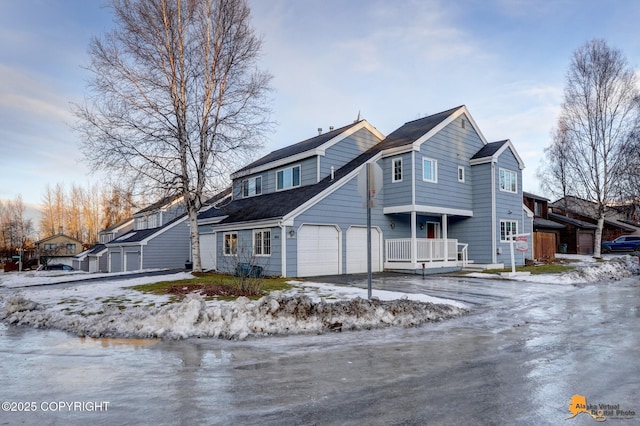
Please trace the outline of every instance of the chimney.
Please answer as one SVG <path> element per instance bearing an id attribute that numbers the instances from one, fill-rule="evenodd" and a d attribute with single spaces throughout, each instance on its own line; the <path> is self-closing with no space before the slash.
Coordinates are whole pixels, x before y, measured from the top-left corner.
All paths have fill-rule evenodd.
<path id="1" fill-rule="evenodd" d="M 318 128 L 317 131 L 318 129 L 318 135 L 321 135 L 322 133 L 322 128 Z"/>

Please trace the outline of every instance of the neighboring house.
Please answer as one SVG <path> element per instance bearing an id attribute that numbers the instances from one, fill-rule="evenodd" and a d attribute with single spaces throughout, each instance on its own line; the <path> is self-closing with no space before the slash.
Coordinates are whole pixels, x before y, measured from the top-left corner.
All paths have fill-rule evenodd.
<path id="1" fill-rule="evenodd" d="M 183 268 L 186 261 L 190 259 L 190 243 L 188 222 L 181 196 L 173 196 L 164 199 L 138 212 L 133 215 L 133 229 L 118 236 L 106 243 L 108 271 L 113 272 L 132 271 L 146 269 Z"/>
<path id="2" fill-rule="evenodd" d="M 73 267 L 77 269 L 89 272 L 108 272 L 109 268 L 107 249 L 106 244 L 116 238 L 125 234 L 133 229 L 134 218 L 129 218 L 105 229 L 99 232 L 98 237 L 99 243 L 79 254 L 74 257 L 73 262 Z"/>
<path id="3" fill-rule="evenodd" d="M 556 252 L 560 251 L 560 231 L 566 228 L 566 225 L 554 221 L 549 219 L 549 210 L 548 205 L 549 199 L 527 192 L 523 192 L 523 201 L 525 205 L 534 214 L 533 225 L 533 231 L 534 259 L 553 259 Z"/>
<path id="4" fill-rule="evenodd" d="M 60 263 L 72 266 L 74 256 L 81 252 L 83 249 L 83 243 L 80 241 L 61 233 L 38 241 L 37 240 L 34 244 L 36 248 L 36 253 L 41 263 L 53 264 Z"/>
<path id="5" fill-rule="evenodd" d="M 551 212 L 548 217 L 556 222 L 566 225 L 565 229 L 560 230 L 560 244 L 566 244 L 567 253 L 586 254 L 593 254 L 595 235 L 597 228 L 597 203 L 571 196 L 566 196 L 550 204 Z M 629 223 L 625 214 L 614 208 L 608 208 L 605 213 L 605 218 L 602 236 L 602 241 L 610 241 L 621 235 L 640 234 L 640 228 Z"/>
<path id="6" fill-rule="evenodd" d="M 357 186 L 366 163 L 377 164 L 382 170 L 382 180 L 372 212 L 372 267 L 374 271 L 391 270 L 439 272 L 461 268 L 467 261 L 485 265 L 500 266 L 509 262 L 509 234 L 532 233 L 533 214 L 522 204 L 522 161 L 510 140 L 488 143 L 465 106 L 462 106 L 407 123 L 386 137 L 364 119 L 271 153 L 232 174 L 232 195 L 198 214 L 199 233 L 208 241 L 203 246 L 203 255 L 211 269 L 230 271 L 241 261 L 262 266 L 266 274 L 296 277 L 366 272 L 366 210 Z M 531 244 L 527 252 L 516 255 L 517 265 L 532 257 Z"/>

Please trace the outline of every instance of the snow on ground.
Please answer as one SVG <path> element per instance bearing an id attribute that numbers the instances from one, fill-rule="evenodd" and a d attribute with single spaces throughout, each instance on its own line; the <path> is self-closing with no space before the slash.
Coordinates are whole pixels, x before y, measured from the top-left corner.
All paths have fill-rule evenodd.
<path id="1" fill-rule="evenodd" d="M 54 277 L 37 274 L 0 274 L 0 286 L 9 289 L 0 294 L 0 320 L 10 324 L 25 325 L 40 328 L 57 328 L 84 336 L 99 337 L 161 338 L 214 337 L 241 339 L 252 336 L 310 333 L 321 333 L 332 330 L 346 330 L 369 329 L 393 325 L 412 326 L 459 316 L 466 312 L 465 306 L 459 302 L 422 295 L 374 290 L 372 300 L 366 300 L 366 290 L 320 283 L 292 281 L 293 289 L 282 292 L 274 292 L 256 301 L 241 297 L 232 302 L 204 300 L 200 295 L 192 294 L 179 301 L 174 296 L 145 294 L 129 288 L 135 285 L 192 278 L 191 274 L 183 272 L 167 275 L 135 278 L 119 275 L 108 281 L 77 283 L 54 288 L 45 285 L 68 281 L 79 274 L 59 276 L 59 272 Z M 589 282 L 613 280 L 640 273 L 637 257 L 623 256 L 600 262 L 581 259 L 576 270 L 560 274 L 535 275 L 511 278 L 525 281 L 574 284 Z M 473 274 L 485 278 L 493 278 L 487 274 Z"/>
<path id="2" fill-rule="evenodd" d="M 632 256 L 626 256 L 610 257 L 603 261 L 599 261 L 590 256 L 576 255 L 558 255 L 556 256 L 574 261 L 573 266 L 577 266 L 575 270 L 554 274 L 523 275 L 510 276 L 506 279 L 521 281 L 543 283 L 568 284 L 576 284 L 603 281 L 617 280 L 634 275 L 640 274 L 640 265 L 638 257 Z M 468 274 L 475 277 L 486 278 L 505 279 L 505 277 L 499 275 L 483 273 Z"/>

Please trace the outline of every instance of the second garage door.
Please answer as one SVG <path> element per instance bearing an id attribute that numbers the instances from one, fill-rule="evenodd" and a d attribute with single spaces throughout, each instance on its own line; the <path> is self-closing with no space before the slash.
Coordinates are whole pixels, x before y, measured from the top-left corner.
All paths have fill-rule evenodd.
<path id="1" fill-rule="evenodd" d="M 347 232 L 347 274 L 363 273 L 367 273 L 367 234 L 366 227 L 350 227 Z M 372 227 L 371 234 L 372 258 L 372 272 L 378 272 L 382 271 L 382 265 L 380 251 L 380 235 L 378 229 Z"/>
<path id="2" fill-rule="evenodd" d="M 340 254 L 339 247 L 339 232 L 336 227 L 328 225 L 303 225 L 298 232 L 298 245 L 297 252 L 298 256 L 297 265 L 297 275 L 301 277 L 309 276 L 332 275 L 341 274 L 339 258 Z"/>

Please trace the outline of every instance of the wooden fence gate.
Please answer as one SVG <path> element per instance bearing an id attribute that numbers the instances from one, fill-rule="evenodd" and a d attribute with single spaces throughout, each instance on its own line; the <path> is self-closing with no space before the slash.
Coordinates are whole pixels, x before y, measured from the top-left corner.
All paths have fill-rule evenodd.
<path id="1" fill-rule="evenodd" d="M 534 232 L 533 236 L 534 246 L 534 259 L 555 259 L 556 245 L 556 233 L 538 232 Z"/>

